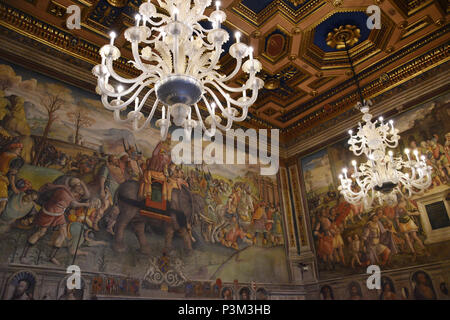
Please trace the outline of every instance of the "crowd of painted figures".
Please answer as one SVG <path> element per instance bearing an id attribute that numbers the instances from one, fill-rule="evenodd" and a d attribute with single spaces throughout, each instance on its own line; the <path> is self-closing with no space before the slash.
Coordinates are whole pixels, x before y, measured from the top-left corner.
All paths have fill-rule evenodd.
<path id="1" fill-rule="evenodd" d="M 21 168 L 25 165 L 23 154 L 23 144 L 17 139 L 6 139 L 0 154 L 0 220 L 3 233 L 19 225 L 23 227 L 35 227 L 36 231 L 27 240 L 20 261 L 26 264 L 28 251 L 50 230 L 56 230 L 52 242 L 50 261 L 56 264 L 60 264 L 55 255 L 61 247 L 67 245 L 72 255 L 79 246 L 77 237 L 83 229 L 87 229 L 81 243 L 86 242 L 90 245 L 106 245 L 106 243 L 94 240 L 95 232 L 103 228 L 114 236 L 116 219 L 120 215 L 117 197 L 119 185 L 130 179 L 140 182 L 139 199 L 151 198 L 157 202 L 167 198 L 168 190 L 185 186 L 193 193 L 199 194 L 204 201 L 201 212 L 196 212 L 194 221 L 201 229 L 200 233 L 206 242 L 214 243 L 238 250 L 249 245 L 273 246 L 282 244 L 282 226 L 280 210 L 276 204 L 260 201 L 251 190 L 248 180 L 236 181 L 219 177 L 217 178 L 203 168 L 181 167 L 172 163 L 170 155 L 170 140 L 160 142 L 155 148 L 151 157 L 147 159 L 133 146 L 124 147 L 124 152 L 118 155 L 91 153 L 79 153 L 73 157 L 67 156 L 55 148 L 57 160 L 47 167 L 60 171 L 61 175 L 53 181 L 48 181 L 36 191 L 32 182 L 20 177 Z M 152 188 L 154 181 L 162 182 L 163 187 L 159 189 Z M 78 254 L 88 254 L 82 250 L 78 250 Z"/>
<path id="2" fill-rule="evenodd" d="M 318 256 L 325 270 L 334 270 L 337 265 L 350 266 L 354 269 L 374 264 L 384 266 L 391 265 L 393 257 L 400 254 L 409 254 L 414 262 L 418 255 L 431 255 L 420 236 L 421 229 L 418 206 L 415 200 L 399 197 L 397 204 L 393 206 L 386 205 L 374 208 L 368 212 L 364 211 L 362 206 L 357 206 L 347 203 L 344 198 L 331 188 L 328 192 L 323 195 L 316 201 L 313 197 L 309 196 L 311 211 L 311 218 Z M 432 138 L 418 143 L 413 137 L 409 137 L 409 146 L 413 149 L 417 149 L 426 156 L 427 162 L 433 169 L 431 188 L 450 183 L 450 133 L 446 133 L 445 138 L 445 144 L 440 144 L 438 135 L 433 134 Z"/>

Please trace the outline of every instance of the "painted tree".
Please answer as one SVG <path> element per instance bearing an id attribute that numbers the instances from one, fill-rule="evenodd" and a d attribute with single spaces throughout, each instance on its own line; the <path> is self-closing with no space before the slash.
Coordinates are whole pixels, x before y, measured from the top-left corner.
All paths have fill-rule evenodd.
<path id="1" fill-rule="evenodd" d="M 64 105 L 68 105 L 73 103 L 73 99 L 71 90 L 64 86 L 58 84 L 52 83 L 46 83 L 39 86 L 40 96 L 40 100 L 41 104 L 47 112 L 48 118 L 47 123 L 44 129 L 42 137 L 36 148 L 36 150 L 32 164 L 37 165 L 38 163 L 45 145 L 47 142 L 48 138 L 51 128 L 54 123 L 58 118 L 57 113 Z"/>
<path id="2" fill-rule="evenodd" d="M 91 126 L 95 123 L 95 119 L 89 116 L 89 115 L 86 110 L 80 110 L 82 109 L 78 107 L 76 111 L 71 111 L 67 113 L 68 118 L 72 121 L 75 127 L 75 136 L 74 138 L 75 144 L 79 145 L 79 133 L 81 128 L 86 128 Z"/>
<path id="3" fill-rule="evenodd" d="M 6 65 L 0 65 L 0 90 L 4 91 L 17 85 L 21 82 L 21 77 L 15 74 L 15 71 L 10 66 Z"/>

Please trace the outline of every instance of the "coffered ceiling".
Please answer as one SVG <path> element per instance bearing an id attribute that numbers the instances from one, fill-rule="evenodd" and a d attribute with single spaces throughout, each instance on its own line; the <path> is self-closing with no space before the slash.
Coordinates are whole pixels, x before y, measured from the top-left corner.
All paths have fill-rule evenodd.
<path id="1" fill-rule="evenodd" d="M 363 89 L 364 96 L 373 98 L 447 61 L 449 57 L 449 46 L 448 1 L 410 0 L 339 0 L 329 1 L 307 0 L 222 0 L 221 5 L 228 17 L 224 26 L 231 34 L 238 29 L 243 35 L 242 41 L 249 43 L 255 48 L 255 55 L 264 64 L 260 77 L 266 82 L 255 105 L 250 108 L 250 114 L 243 126 L 281 129 L 283 138 L 287 140 L 337 117 L 352 107 L 358 99 L 345 49 L 335 47 L 333 31 L 341 26 L 352 26 L 353 30 L 359 29 L 350 53 Z M 136 70 L 126 61 L 131 57 L 129 46 L 123 37 L 123 31 L 132 24 L 141 0 L 7 0 L 0 3 L 0 26 L 5 34 L 7 30 L 41 43 L 76 59 L 82 60 L 87 68 L 99 62 L 98 49 L 109 40 L 108 33 L 113 30 L 122 34 L 115 42 L 121 50 L 122 58 L 115 64 L 122 74 L 136 75 Z M 79 5 L 82 14 L 80 30 L 67 30 L 66 25 L 66 8 L 73 4 Z M 367 19 L 366 8 L 374 3 L 381 8 L 381 29 L 368 30 L 366 23 Z M 220 60 L 225 73 L 234 67 L 233 60 L 226 52 Z M 239 74 L 235 81 L 237 85 L 246 81 L 244 74 Z M 95 82 L 94 76 L 85 81 Z M 232 35 L 226 50 L 234 39 Z"/>

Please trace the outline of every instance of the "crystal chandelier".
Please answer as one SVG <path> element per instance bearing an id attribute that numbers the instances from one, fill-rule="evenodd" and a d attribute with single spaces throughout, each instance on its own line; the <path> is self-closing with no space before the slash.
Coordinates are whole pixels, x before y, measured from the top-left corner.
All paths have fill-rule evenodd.
<path id="1" fill-rule="evenodd" d="M 226 131 L 231 128 L 233 121 L 242 121 L 247 117 L 248 109 L 257 99 L 258 91 L 265 83 L 255 75 L 262 69 L 261 63 L 253 57 L 253 49 L 240 41 L 240 32 L 235 33 L 236 42 L 229 49 L 230 56 L 236 59 L 236 66 L 230 75 L 224 75 L 219 72 L 219 59 L 223 51 L 222 47 L 229 39 L 229 33 L 220 27 L 226 18 L 225 12 L 220 9 L 220 1 L 216 1 L 215 8 L 208 18 L 204 13 L 205 9 L 211 5 L 211 0 L 158 0 L 158 5 L 165 13 L 159 13 L 154 5 L 149 1 L 142 4 L 136 17 L 136 25 L 127 29 L 124 34 L 126 40 L 130 42 L 134 61 L 130 61 L 141 74 L 135 78 L 130 79 L 119 76 L 113 69 L 113 61 L 120 57 L 120 50 L 114 45 L 115 33 L 110 33 L 110 43 L 100 49 L 102 63 L 94 67 L 92 72 L 97 78 L 97 90 L 106 109 L 114 111 L 114 120 L 121 122 L 132 122 L 134 130 L 140 131 L 149 125 L 158 106 L 162 105 L 162 118 L 156 121 L 156 126 L 160 128 L 161 139 L 165 140 L 172 120 L 175 125 L 185 129 L 185 138 L 190 139 L 192 129 L 200 125 L 208 136 L 214 136 L 216 128 Z M 237 75 L 242 66 L 243 71 L 250 76 L 242 87 L 232 87 L 225 84 Z M 155 100 L 146 120 L 141 110 L 150 96 Z M 209 114 L 203 122 L 198 103 L 202 103 Z M 121 119 L 121 113 L 134 101 L 134 109 L 129 111 L 125 119 Z M 212 28 L 207 30 L 198 22 L 204 20 L 211 22 Z M 120 84 L 115 88 L 109 83 L 110 77 Z M 197 120 L 192 119 L 192 109 L 195 110 Z M 222 124 L 222 118 L 226 118 L 226 124 Z M 216 114 L 217 107 L 222 117 Z M 247 97 L 247 90 L 251 90 L 251 94 Z M 139 45 L 144 46 L 139 53 Z M 130 98 L 121 100 L 126 96 Z"/>
<path id="2" fill-rule="evenodd" d="M 410 197 L 414 194 L 421 193 L 431 185 L 431 167 L 427 165 L 425 156 L 419 154 L 419 150 L 413 150 L 414 159 L 409 149 L 404 150 L 407 160 L 401 156 L 395 157 L 392 150 L 386 150 L 397 148 L 400 137 L 392 119 L 386 124 L 380 116 L 378 120 L 372 120 L 373 116 L 369 112 L 370 100 L 364 100 L 362 94 L 350 56 L 348 48 L 348 39 L 344 33 L 342 40 L 344 44 L 361 101 L 356 106 L 363 114 L 362 118 L 363 123 L 359 122 L 357 131 L 354 135 L 350 129 L 349 149 L 358 157 L 364 154 L 366 162 L 362 162 L 359 166 L 355 160 L 352 161 L 352 173 L 345 167 L 339 177 L 341 185 L 337 188 L 348 202 L 355 205 L 363 204 L 365 209 L 370 209 L 375 201 L 380 205 L 386 204 L 391 205 L 397 203 L 397 195 Z"/>

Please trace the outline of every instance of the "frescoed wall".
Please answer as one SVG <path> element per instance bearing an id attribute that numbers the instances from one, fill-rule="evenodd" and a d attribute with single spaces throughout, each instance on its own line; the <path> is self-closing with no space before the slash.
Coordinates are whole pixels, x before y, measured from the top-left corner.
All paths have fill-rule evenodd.
<path id="1" fill-rule="evenodd" d="M 288 283 L 288 278 L 284 245 L 283 225 L 276 177 L 260 177 L 258 165 L 191 165 L 175 166 L 170 159 L 171 142 L 159 142 L 159 130 L 153 128 L 137 133 L 133 132 L 130 125 L 114 123 L 110 112 L 104 109 L 98 96 L 0 60 L 0 264 L 34 267 L 64 268 L 74 262 L 84 271 L 100 272 L 148 281 L 147 286 L 160 285 L 158 275 L 166 276 L 169 271 L 175 272 L 179 286 L 188 281 L 215 280 L 219 278 L 223 281 Z M 174 211 L 164 218 L 168 207 L 158 207 L 165 198 Z M 150 204 L 155 209 L 144 217 L 139 210 Z M 98 288 L 103 293 L 106 288 Z"/>
<path id="2" fill-rule="evenodd" d="M 448 94 L 418 106 L 394 118 L 395 126 L 399 129 L 401 138 L 399 146 L 395 152 L 403 152 L 404 148 L 418 149 L 420 153 L 426 156 L 428 164 L 433 167 L 433 183 L 424 195 L 415 196 L 409 199 L 401 198 L 396 205 L 379 207 L 366 211 L 361 207 L 352 205 L 346 202 L 337 190 L 339 183 L 338 175 L 344 167 L 348 167 L 352 160 L 357 158 L 348 149 L 347 138 L 299 159 L 307 202 L 319 272 L 320 279 L 330 279 L 348 275 L 365 273 L 368 265 L 379 265 L 382 270 L 388 270 L 446 260 L 450 258 L 449 241 L 450 220 L 449 222 L 448 196 L 450 183 L 450 115 L 447 102 L 449 98 Z M 434 200 L 437 204 L 433 211 L 429 206 Z"/>

